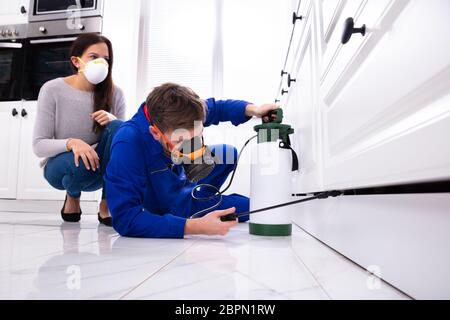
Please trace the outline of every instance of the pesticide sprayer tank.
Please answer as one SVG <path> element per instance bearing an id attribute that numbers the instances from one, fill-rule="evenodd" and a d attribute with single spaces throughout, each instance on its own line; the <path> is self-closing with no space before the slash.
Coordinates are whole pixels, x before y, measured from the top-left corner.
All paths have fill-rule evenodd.
<path id="1" fill-rule="evenodd" d="M 291 189 L 293 165 L 293 151 L 290 146 L 289 135 L 295 132 L 289 125 L 281 124 L 282 120 L 282 111 L 280 108 L 275 122 L 265 123 L 254 128 L 258 134 L 258 144 L 252 147 L 251 184 L 250 209 L 251 211 L 292 201 L 292 189 Z M 250 234 L 262 236 L 290 236 L 292 233 L 292 224 L 290 214 L 290 209 L 285 207 L 272 210 L 257 214 L 251 216 L 249 226 Z"/>

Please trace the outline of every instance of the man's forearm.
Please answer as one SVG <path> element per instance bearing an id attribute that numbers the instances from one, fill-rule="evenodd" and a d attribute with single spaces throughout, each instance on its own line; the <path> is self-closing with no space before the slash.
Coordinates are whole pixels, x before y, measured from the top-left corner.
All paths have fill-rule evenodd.
<path id="1" fill-rule="evenodd" d="M 186 221 L 185 228 L 185 232 L 184 230 L 185 235 L 197 235 L 201 234 L 201 226 L 198 219 L 189 219 Z"/>
<path id="2" fill-rule="evenodd" d="M 258 107 L 252 104 L 248 104 L 246 108 L 245 113 L 247 117 L 253 117 L 257 115 L 256 110 L 257 108 Z"/>

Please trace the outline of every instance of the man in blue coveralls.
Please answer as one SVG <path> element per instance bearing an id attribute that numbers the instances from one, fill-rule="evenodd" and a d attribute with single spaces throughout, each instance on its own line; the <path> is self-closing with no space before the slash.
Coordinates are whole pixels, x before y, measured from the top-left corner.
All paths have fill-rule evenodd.
<path id="1" fill-rule="evenodd" d="M 197 219 L 188 219 L 195 213 L 213 207 L 217 200 L 213 198 L 206 201 L 194 200 L 191 194 L 192 190 L 200 184 L 209 184 L 219 189 L 236 166 L 237 152 L 235 148 L 227 145 L 217 145 L 210 148 L 215 164 L 207 176 L 196 179 L 195 174 L 208 169 L 208 165 L 201 166 L 194 164 L 189 167 L 174 162 L 173 153 L 184 155 L 182 147 L 185 143 L 197 140 L 202 141 L 203 127 L 229 121 L 236 126 L 245 123 L 253 117 L 263 117 L 278 107 L 274 104 L 267 104 L 259 107 L 247 102 L 239 100 L 216 101 L 215 99 L 201 100 L 191 89 L 176 84 L 168 83 L 154 89 L 131 120 L 123 124 L 115 136 L 111 148 L 111 156 L 105 176 L 107 199 L 113 220 L 113 227 L 121 236 L 155 238 L 182 238 L 186 235 L 200 234 L 211 235 L 226 235 L 232 227 L 236 226 L 239 221 L 222 222 L 220 217 L 234 213 L 240 213 L 249 211 L 249 198 L 236 194 L 224 195 L 216 211 L 207 214 Z M 205 146 L 197 151 L 206 150 Z M 194 151 L 189 156 L 195 155 Z"/>

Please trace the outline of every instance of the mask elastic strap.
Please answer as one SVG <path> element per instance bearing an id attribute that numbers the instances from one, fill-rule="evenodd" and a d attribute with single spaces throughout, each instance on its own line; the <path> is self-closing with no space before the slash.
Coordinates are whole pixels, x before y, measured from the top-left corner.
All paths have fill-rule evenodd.
<path id="1" fill-rule="evenodd" d="M 174 146 L 165 136 L 161 130 L 151 121 L 148 112 L 147 107 L 148 106 L 144 105 L 143 110 L 145 115 L 151 126 L 153 126 L 156 130 L 161 136 L 165 143 L 168 144 L 169 148 L 171 149 L 170 152 L 173 152 Z M 178 156 L 180 155 L 178 151 Z"/>

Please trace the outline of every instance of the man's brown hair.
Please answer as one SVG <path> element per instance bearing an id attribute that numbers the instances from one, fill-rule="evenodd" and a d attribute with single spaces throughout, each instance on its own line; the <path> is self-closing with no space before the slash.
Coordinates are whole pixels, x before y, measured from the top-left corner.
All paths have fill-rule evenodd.
<path id="1" fill-rule="evenodd" d="M 146 105 L 151 124 L 156 126 L 163 132 L 171 130 L 181 129 L 185 129 L 189 130 L 194 128 L 194 122 L 199 121 L 204 122 L 206 113 L 206 104 L 192 89 L 173 83 L 167 83 L 153 89 L 146 100 Z"/>

